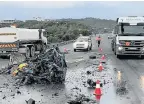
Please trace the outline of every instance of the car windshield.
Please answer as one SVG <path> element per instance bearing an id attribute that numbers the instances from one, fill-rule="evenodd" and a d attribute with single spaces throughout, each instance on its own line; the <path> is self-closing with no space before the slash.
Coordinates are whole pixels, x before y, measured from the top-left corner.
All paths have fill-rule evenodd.
<path id="1" fill-rule="evenodd" d="M 88 42 L 88 38 L 79 38 L 78 37 L 77 42 Z"/>
<path id="2" fill-rule="evenodd" d="M 121 26 L 123 27 L 119 26 L 119 33 L 125 35 L 144 35 L 144 26 L 139 26 L 136 25 L 132 26 Z"/>

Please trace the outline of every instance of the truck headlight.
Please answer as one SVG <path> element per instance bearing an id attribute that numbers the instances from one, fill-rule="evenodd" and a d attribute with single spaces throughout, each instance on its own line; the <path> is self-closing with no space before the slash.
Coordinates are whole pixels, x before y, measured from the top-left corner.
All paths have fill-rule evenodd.
<path id="1" fill-rule="evenodd" d="M 119 46 L 118 49 L 119 51 L 123 50 L 123 47 Z"/>

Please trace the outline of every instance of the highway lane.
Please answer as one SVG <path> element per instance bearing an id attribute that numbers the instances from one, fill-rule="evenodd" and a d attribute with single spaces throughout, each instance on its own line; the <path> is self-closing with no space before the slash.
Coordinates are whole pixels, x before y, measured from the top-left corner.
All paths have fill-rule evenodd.
<path id="1" fill-rule="evenodd" d="M 101 46 L 103 50 L 103 54 L 106 54 L 107 58 L 107 69 L 109 69 L 106 73 L 110 75 L 113 79 L 113 83 L 106 85 L 103 88 L 104 93 L 101 99 L 101 100 L 100 104 L 106 104 L 106 103 L 108 100 L 110 104 L 122 104 L 120 103 L 127 104 L 136 104 L 134 103 L 144 104 L 144 69 L 143 71 L 144 65 L 143 66 L 144 60 L 140 59 L 139 59 L 136 57 L 127 57 L 123 59 L 117 59 L 116 57 L 111 50 L 110 43 L 111 45 L 111 41 L 106 37 L 110 34 L 104 34 L 102 35 L 101 35 L 103 40 Z M 72 53 L 67 55 L 67 60 L 71 60 L 72 59 L 71 56 L 74 57 L 83 56 L 82 60 L 86 62 L 81 63 L 83 62 L 82 61 L 78 62 L 79 67 L 83 68 L 87 67 L 87 62 L 85 61 L 89 61 L 88 57 L 92 54 L 98 53 L 98 50 L 95 41 L 94 37 L 93 39 L 94 45 L 93 44 L 93 49 L 92 51 L 87 53 L 83 52 L 73 52 L 73 55 Z M 123 87 L 122 82 L 126 82 L 124 86 L 125 90 L 120 88 Z M 118 76 L 118 71 L 119 71 L 121 75 L 119 79 L 118 80 L 119 74 Z M 72 45 L 67 46 L 71 49 L 72 49 Z M 73 68 L 71 69 L 74 69 L 74 65 Z M 116 67 L 116 70 L 112 70 L 115 69 Z M 106 79 L 105 79 L 106 81 L 108 80 Z M 89 67 L 89 62 L 88 65 Z M 95 77 L 94 79 L 96 79 Z M 86 65 L 83 65 L 84 64 Z"/>
<path id="2" fill-rule="evenodd" d="M 108 94 L 109 96 L 115 98 L 115 99 L 112 100 L 111 98 L 107 97 L 102 98 L 102 100 L 101 104 L 106 104 L 102 102 L 107 99 L 108 100 L 109 98 L 109 101 L 113 101 L 113 103 L 119 104 L 123 103 L 124 104 L 134 104 L 138 103 L 140 104 L 144 104 L 144 94 L 143 90 L 144 84 L 143 86 L 144 81 L 143 77 L 144 73 L 143 66 L 144 60 L 140 59 L 136 58 L 138 57 L 134 57 L 128 56 L 130 57 L 124 57 L 121 59 L 117 59 L 116 57 L 111 50 L 110 46 L 105 45 L 109 43 L 110 44 L 110 40 L 108 40 L 106 36 L 103 36 L 103 38 L 105 41 L 106 44 L 102 44 L 104 45 L 103 46 L 104 52 L 108 54 L 109 59 L 108 60 L 108 64 L 110 69 L 114 71 L 111 73 L 115 73 L 116 72 L 112 69 L 116 68 L 118 72 L 119 70 L 121 74 L 121 76 L 120 80 L 122 81 L 126 81 L 126 85 L 125 88 L 127 89 L 127 93 L 126 94 L 122 94 L 122 96 L 119 96 L 119 94 L 115 94 L 112 96 L 109 95 L 112 95 L 109 92 L 113 91 L 116 87 L 115 88 L 111 88 L 111 90 L 109 90 Z"/>
<path id="3" fill-rule="evenodd" d="M 87 79 L 93 79 L 95 82 L 98 78 L 102 83 L 104 79 L 107 83 L 102 88 L 103 95 L 102 96 L 100 102 L 100 104 L 107 104 L 105 103 L 112 104 L 143 104 L 142 101 L 144 101 L 143 96 L 144 83 L 143 70 L 143 60 L 133 59 L 124 59 L 120 60 L 115 57 L 112 52 L 110 46 L 110 40 L 106 39 L 108 34 L 102 34 L 102 37 L 103 41 L 101 46 L 103 50 L 103 54 L 106 54 L 106 58 L 107 60 L 106 64 L 104 64 L 105 69 L 101 72 L 97 72 L 97 67 L 99 63 L 99 57 L 97 45 L 95 41 L 95 36 L 93 39 L 93 50 L 88 52 L 73 52 L 72 44 L 68 44 L 60 47 L 62 51 L 66 48 L 70 51 L 69 52 L 66 56 L 66 60 L 68 64 L 68 70 L 66 78 L 66 81 L 64 85 L 40 85 L 24 86 L 19 88 L 19 89 L 14 86 L 12 86 L 13 82 L 11 82 L 10 78 L 12 77 L 8 76 L 0 76 L 1 79 L 0 84 L 1 85 L 0 90 L 0 103 L 5 104 L 26 104 L 25 100 L 32 98 L 36 100 L 38 104 L 66 104 L 66 102 L 70 99 L 75 99 L 79 94 L 83 94 L 94 100 L 95 100 L 95 96 L 93 95 L 94 89 L 89 89 L 87 83 L 86 84 Z M 117 91 L 116 90 L 120 87 L 122 83 L 120 82 L 124 82 L 126 81 L 124 87 L 127 90 L 121 89 Z M 8 60 L 1 60 L 0 62 L 1 66 L 5 64 L 5 65 L 8 64 Z M 89 59 L 90 54 L 91 55 L 96 55 L 98 58 L 93 60 Z M 89 69 L 92 73 L 91 75 L 87 75 L 86 73 Z M 17 90 L 18 90 L 22 93 L 21 94 L 17 94 Z M 121 76 L 119 76 L 118 72 L 118 70 L 121 74 Z M 93 104 L 91 103 L 85 103 L 88 104 Z M 6 98 L 3 97 L 6 96 Z M 120 77 L 119 79 L 118 76 Z"/>

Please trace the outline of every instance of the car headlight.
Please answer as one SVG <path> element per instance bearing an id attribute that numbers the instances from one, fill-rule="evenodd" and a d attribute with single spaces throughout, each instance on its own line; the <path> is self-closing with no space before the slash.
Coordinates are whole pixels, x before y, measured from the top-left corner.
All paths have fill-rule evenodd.
<path id="1" fill-rule="evenodd" d="M 85 43 L 84 47 L 85 46 L 86 49 L 88 47 L 88 43 Z"/>
<path id="2" fill-rule="evenodd" d="M 74 42 L 73 47 L 76 47 L 76 43 L 75 44 Z"/>
<path id="3" fill-rule="evenodd" d="M 119 46 L 118 49 L 119 51 L 123 50 L 123 47 Z"/>

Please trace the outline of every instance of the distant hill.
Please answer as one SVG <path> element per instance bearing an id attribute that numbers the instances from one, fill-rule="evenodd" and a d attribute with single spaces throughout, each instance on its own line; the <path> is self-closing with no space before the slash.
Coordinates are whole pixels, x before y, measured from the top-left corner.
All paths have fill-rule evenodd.
<path id="1" fill-rule="evenodd" d="M 45 29 L 46 29 L 45 35 L 48 39 L 48 41 L 53 42 L 63 41 L 68 40 L 75 39 L 80 35 L 78 34 L 89 35 L 93 33 L 91 32 L 96 33 L 100 33 L 111 32 L 115 24 L 115 21 L 111 20 L 102 19 L 94 18 L 84 18 L 82 19 L 60 19 L 54 20 L 44 21 L 28 20 L 24 22 L 22 21 L 17 22 L 14 24 L 17 24 L 17 27 L 22 28 L 28 28 L 35 29 L 43 27 Z"/>
<path id="2" fill-rule="evenodd" d="M 114 20 L 110 20 L 95 18 L 86 18 L 82 19 L 60 19 L 62 20 L 66 20 L 80 23 L 85 24 L 83 25 L 89 26 L 95 31 L 100 32 L 98 33 L 104 32 L 104 28 L 106 28 L 110 31 L 112 31 L 113 27 L 117 24 L 116 23 Z"/>

